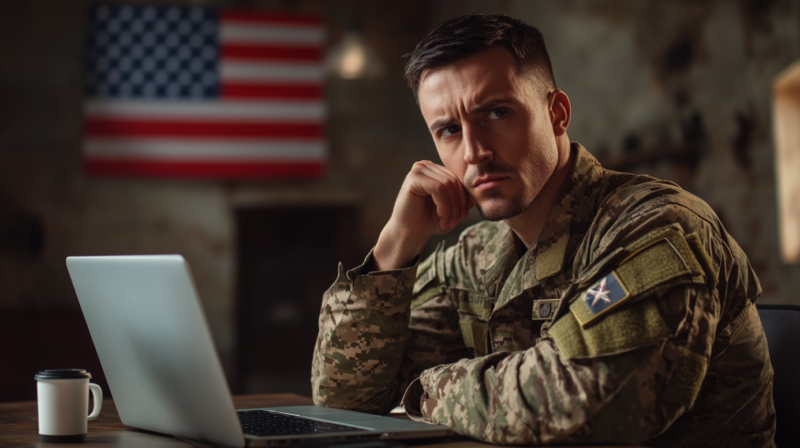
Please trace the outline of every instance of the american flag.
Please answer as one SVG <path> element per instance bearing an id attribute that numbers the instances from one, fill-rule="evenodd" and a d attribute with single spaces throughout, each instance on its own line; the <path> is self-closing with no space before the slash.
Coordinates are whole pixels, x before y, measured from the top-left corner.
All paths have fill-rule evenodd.
<path id="1" fill-rule="evenodd" d="M 324 138 L 325 110 L 322 89 L 324 75 L 323 56 L 324 30 L 321 20 L 314 16 L 194 7 L 98 5 L 90 8 L 85 49 L 84 168 L 89 174 L 179 177 L 231 178 L 254 177 L 317 177 L 323 173 L 327 150 Z"/>

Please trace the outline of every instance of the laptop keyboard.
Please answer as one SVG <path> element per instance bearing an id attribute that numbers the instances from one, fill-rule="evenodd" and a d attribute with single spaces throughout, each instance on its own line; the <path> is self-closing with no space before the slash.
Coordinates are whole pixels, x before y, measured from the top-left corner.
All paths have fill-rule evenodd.
<path id="1" fill-rule="evenodd" d="M 270 436 L 316 434 L 350 431 L 364 431 L 359 428 L 317 421 L 304 418 L 273 412 L 262 410 L 250 410 L 248 411 L 237 411 L 244 433 L 257 436 Z"/>

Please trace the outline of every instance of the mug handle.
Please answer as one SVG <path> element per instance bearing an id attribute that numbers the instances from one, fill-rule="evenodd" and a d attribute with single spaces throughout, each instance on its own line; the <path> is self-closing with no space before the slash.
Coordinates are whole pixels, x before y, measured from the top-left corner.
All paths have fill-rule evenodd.
<path id="1" fill-rule="evenodd" d="M 103 393 L 101 388 L 98 384 L 90 383 L 89 384 L 90 391 L 93 397 L 93 411 L 87 418 L 88 421 L 95 420 L 99 415 L 101 411 L 103 398 Z"/>

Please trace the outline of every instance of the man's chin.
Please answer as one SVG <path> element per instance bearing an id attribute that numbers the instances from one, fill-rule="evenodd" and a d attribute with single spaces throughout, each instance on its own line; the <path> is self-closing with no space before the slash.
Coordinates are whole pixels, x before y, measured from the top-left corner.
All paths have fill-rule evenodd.
<path id="1" fill-rule="evenodd" d="M 490 201 L 490 203 L 482 205 L 478 204 L 476 206 L 482 218 L 488 221 L 500 221 L 512 218 L 524 212 L 527 208 L 517 202 L 509 201 Z"/>

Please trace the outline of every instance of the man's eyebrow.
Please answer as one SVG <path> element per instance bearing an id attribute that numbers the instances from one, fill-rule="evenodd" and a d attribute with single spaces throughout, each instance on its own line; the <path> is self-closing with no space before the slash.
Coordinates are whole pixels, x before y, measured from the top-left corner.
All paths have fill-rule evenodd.
<path id="1" fill-rule="evenodd" d="M 432 132 L 443 127 L 445 127 L 449 125 L 453 120 L 450 118 L 444 117 L 446 118 L 441 118 L 434 121 L 429 128 Z"/>
<path id="2" fill-rule="evenodd" d="M 503 103 L 510 103 L 512 100 L 508 98 L 498 98 L 487 101 L 487 102 L 473 108 L 468 111 L 469 115 L 473 115 L 482 113 L 492 109 Z M 449 125 L 454 121 L 451 118 L 446 117 L 435 120 L 429 127 L 431 132 Z"/>
<path id="3" fill-rule="evenodd" d="M 511 102 L 511 100 L 507 98 L 497 98 L 488 101 L 484 103 L 469 110 L 469 114 L 472 115 L 479 114 L 490 110 L 496 107 L 501 104 Z"/>

